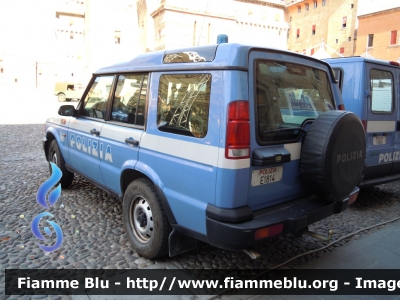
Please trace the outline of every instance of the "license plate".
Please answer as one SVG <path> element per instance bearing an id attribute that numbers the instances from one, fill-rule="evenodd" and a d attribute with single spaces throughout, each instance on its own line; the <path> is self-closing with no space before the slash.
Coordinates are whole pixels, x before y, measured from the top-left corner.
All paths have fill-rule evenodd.
<path id="1" fill-rule="evenodd" d="M 254 170 L 252 173 L 252 180 L 251 184 L 252 186 L 256 186 L 268 184 L 280 181 L 282 180 L 283 169 L 282 165 L 278 167 L 272 167 L 258 170 Z"/>
<path id="2" fill-rule="evenodd" d="M 386 136 L 374 136 L 373 139 L 373 145 L 385 145 L 386 143 Z"/>

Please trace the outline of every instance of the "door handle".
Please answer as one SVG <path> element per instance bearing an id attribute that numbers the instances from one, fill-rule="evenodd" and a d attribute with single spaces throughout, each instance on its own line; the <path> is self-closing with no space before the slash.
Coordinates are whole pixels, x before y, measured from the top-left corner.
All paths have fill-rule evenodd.
<path id="1" fill-rule="evenodd" d="M 139 145 L 139 141 L 138 140 L 134 140 L 131 136 L 130 138 L 126 138 L 125 141 L 125 143 L 132 145 L 137 146 Z"/>
<path id="2" fill-rule="evenodd" d="M 100 131 L 95 130 L 97 129 L 93 129 L 89 131 L 91 132 L 90 133 L 93 135 L 99 136 L 100 132 Z"/>

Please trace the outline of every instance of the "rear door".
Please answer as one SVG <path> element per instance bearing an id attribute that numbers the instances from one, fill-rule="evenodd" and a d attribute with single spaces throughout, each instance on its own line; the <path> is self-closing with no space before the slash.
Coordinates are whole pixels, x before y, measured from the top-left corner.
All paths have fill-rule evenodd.
<path id="1" fill-rule="evenodd" d="M 140 159 L 137 165 L 137 169 L 148 174 L 160 188 L 167 199 L 178 225 L 203 234 L 206 234 L 205 211 L 207 203 L 215 198 L 216 191 L 215 187 L 217 168 L 219 132 L 220 105 L 221 71 L 181 71 L 179 72 L 152 72 L 151 77 L 151 84 L 148 109 L 149 120 L 146 129 L 141 138 Z"/>
<path id="2" fill-rule="evenodd" d="M 249 70 L 249 92 L 250 108 L 251 132 L 251 163 L 250 170 L 251 184 L 249 188 L 249 198 L 248 205 L 255 210 L 304 196 L 306 192 L 300 180 L 300 159 L 301 141 L 303 134 L 300 129 L 307 129 L 308 124 L 320 114 L 335 107 L 331 87 L 331 81 L 327 66 L 297 56 L 279 53 L 261 52 L 252 51 L 250 55 Z"/>
<path id="3" fill-rule="evenodd" d="M 367 92 L 368 107 L 367 116 L 367 167 L 365 171 L 364 180 L 368 180 L 383 177 L 389 175 L 392 171 L 394 165 L 394 161 L 400 161 L 399 152 L 394 152 L 394 147 L 396 135 L 397 105 L 395 102 L 395 81 L 396 75 L 393 68 L 389 66 L 367 63 L 366 66 L 366 79 L 365 86 L 370 89 Z"/>
<path id="4" fill-rule="evenodd" d="M 100 144 L 109 155 L 109 159 L 105 160 L 101 160 L 100 165 L 101 174 L 104 179 L 104 184 L 110 189 L 122 195 L 120 184 L 121 172 L 127 168 L 134 169 L 137 162 L 141 137 L 144 129 L 145 121 L 145 114 L 147 94 L 148 74 L 120 74 L 118 77 L 115 91 L 113 93 L 110 120 L 103 126 L 100 138 Z"/>

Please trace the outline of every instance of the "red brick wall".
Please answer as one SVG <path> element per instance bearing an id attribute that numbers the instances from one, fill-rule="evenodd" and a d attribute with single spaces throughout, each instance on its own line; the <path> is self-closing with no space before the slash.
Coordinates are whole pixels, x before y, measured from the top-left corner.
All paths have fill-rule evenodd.
<path id="1" fill-rule="evenodd" d="M 353 56 L 354 40 L 354 29 L 355 29 L 358 0 L 326 0 L 324 5 L 322 5 L 322 0 L 317 0 L 317 8 L 313 7 L 314 0 L 304 0 L 289 6 L 287 10 L 290 27 L 288 41 L 288 49 L 301 53 L 306 48 L 306 54 L 310 55 L 314 46 L 321 44 L 322 40 L 330 47 L 327 52 L 334 57 L 340 56 L 329 49 L 339 52 L 343 47 L 343 56 Z M 342 25 L 343 21 L 343 17 L 347 17 L 347 23 L 345 29 Z M 312 25 L 316 25 L 316 30 L 315 34 L 312 33 Z M 298 29 L 300 29 L 300 36 L 298 39 L 296 35 Z M 298 6 L 301 6 L 301 12 L 298 14 Z M 310 6 L 306 11 L 306 4 Z M 313 50 L 318 51 L 318 47 Z"/>
<path id="2" fill-rule="evenodd" d="M 391 10 L 385 12 L 377 13 L 365 16 L 359 16 L 358 35 L 356 45 L 355 55 L 359 56 L 366 52 L 367 40 L 369 34 L 373 34 L 373 47 L 368 48 L 368 53 L 375 58 L 387 60 L 392 60 L 397 61 L 400 57 L 400 8 Z M 397 41 L 396 45 L 390 45 L 391 33 L 392 30 L 397 30 Z"/>

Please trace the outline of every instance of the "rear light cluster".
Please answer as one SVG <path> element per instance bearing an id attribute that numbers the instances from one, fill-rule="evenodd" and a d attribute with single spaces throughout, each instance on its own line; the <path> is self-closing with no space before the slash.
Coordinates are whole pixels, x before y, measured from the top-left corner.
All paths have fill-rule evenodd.
<path id="1" fill-rule="evenodd" d="M 256 231 L 255 232 L 254 239 L 256 240 L 260 240 L 265 238 L 274 236 L 280 234 L 283 230 L 283 225 L 284 224 L 281 223 L 268 227 L 263 228 Z"/>
<path id="2" fill-rule="evenodd" d="M 349 197 L 348 205 L 349 205 L 353 204 L 356 200 L 358 196 L 359 192 L 357 192 L 355 193 Z"/>
<path id="3" fill-rule="evenodd" d="M 228 105 L 228 112 L 227 127 L 226 138 L 225 157 L 228 159 L 241 159 L 250 157 L 250 128 L 249 109 L 249 105 L 248 101 L 240 100 L 232 102 Z"/>
<path id="4" fill-rule="evenodd" d="M 364 128 L 364 131 L 367 132 L 367 120 L 362 120 L 362 124 Z"/>

